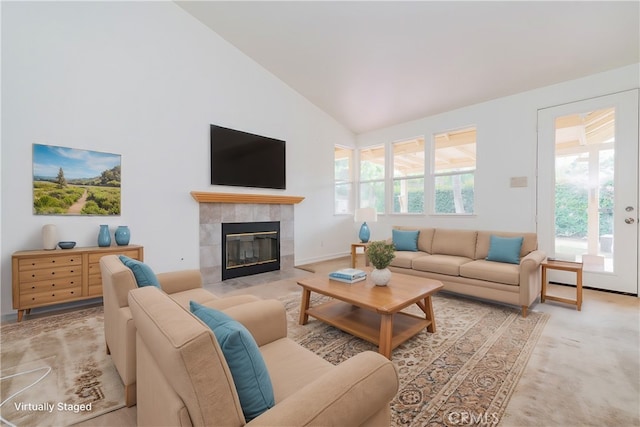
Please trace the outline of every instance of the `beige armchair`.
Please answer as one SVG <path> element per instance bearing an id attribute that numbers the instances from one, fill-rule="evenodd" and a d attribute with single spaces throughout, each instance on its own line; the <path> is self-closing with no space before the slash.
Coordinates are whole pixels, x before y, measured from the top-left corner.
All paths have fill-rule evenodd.
<path id="1" fill-rule="evenodd" d="M 287 329 L 286 313 L 282 304 L 275 300 L 262 300 L 231 307 L 226 313 L 243 324 L 255 339 L 268 370 L 275 397 L 275 405 L 247 423 L 244 417 L 234 382 L 223 353 L 211 329 L 187 310 L 155 288 L 145 287 L 129 292 L 129 304 L 137 330 L 138 393 L 137 422 L 139 426 L 171 425 L 176 426 L 354 426 L 366 425 L 386 427 L 390 425 L 390 402 L 398 391 L 398 376 L 394 365 L 380 354 L 368 351 L 359 354 L 337 366 L 333 365 L 286 337 Z"/>
<path id="2" fill-rule="evenodd" d="M 100 258 L 100 266 L 102 279 L 104 311 L 104 329 L 107 353 L 110 354 L 125 387 L 125 400 L 128 407 L 136 404 L 136 346 L 135 339 L 136 331 L 128 304 L 128 292 L 137 288 L 136 280 L 132 271 L 122 263 L 117 255 L 108 255 Z M 220 298 L 209 292 L 202 287 L 201 273 L 197 270 L 185 270 L 174 272 L 156 274 L 162 290 L 179 304 L 187 308 L 190 300 L 222 310 L 232 306 L 258 300 L 256 296 L 246 295 L 224 298 Z"/>

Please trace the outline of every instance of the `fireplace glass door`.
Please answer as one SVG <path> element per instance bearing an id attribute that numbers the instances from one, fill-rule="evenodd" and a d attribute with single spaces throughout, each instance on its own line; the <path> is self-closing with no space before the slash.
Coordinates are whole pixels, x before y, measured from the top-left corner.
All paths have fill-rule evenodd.
<path id="1" fill-rule="evenodd" d="M 235 234 L 228 234 L 226 237 L 226 268 L 229 269 L 243 267 L 277 261 L 277 231 L 271 231 L 269 232 L 241 233 Z"/>
<path id="2" fill-rule="evenodd" d="M 222 232 L 224 264 L 223 273 L 223 279 L 238 277 L 280 269 L 279 226 L 279 222 L 254 222 L 250 223 L 224 223 Z"/>

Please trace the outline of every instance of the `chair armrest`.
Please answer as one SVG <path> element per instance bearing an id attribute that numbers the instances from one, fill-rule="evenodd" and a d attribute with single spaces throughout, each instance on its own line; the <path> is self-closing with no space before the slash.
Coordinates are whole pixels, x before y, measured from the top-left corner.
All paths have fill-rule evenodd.
<path id="1" fill-rule="evenodd" d="M 183 291 L 202 287 L 202 278 L 199 270 L 194 269 L 192 270 L 183 270 L 171 272 L 160 273 L 156 274 L 162 290 L 168 294 L 171 294 Z"/>
<path id="2" fill-rule="evenodd" d="M 367 351 L 358 354 L 337 366 L 327 373 L 283 400 L 267 411 L 247 424 L 247 426 L 267 426 L 284 425 L 307 426 L 311 425 L 324 426 L 359 426 L 380 411 L 389 408 L 389 404 L 396 394 L 399 386 L 397 371 L 390 361 L 378 353 Z"/>
<path id="3" fill-rule="evenodd" d="M 261 346 L 287 336 L 287 325 L 286 312 L 284 306 L 280 301 L 274 300 L 257 300 L 259 301 L 250 302 L 229 307 L 222 311 L 245 326 L 253 336 L 258 346 Z M 211 306 L 211 302 L 206 305 Z"/>
<path id="4" fill-rule="evenodd" d="M 132 272 L 127 268 L 111 274 L 111 275 L 105 279 L 103 275 L 103 298 L 110 300 L 104 304 L 111 306 L 111 302 L 112 296 L 118 308 L 128 307 L 128 295 L 129 291 L 138 288 Z"/>

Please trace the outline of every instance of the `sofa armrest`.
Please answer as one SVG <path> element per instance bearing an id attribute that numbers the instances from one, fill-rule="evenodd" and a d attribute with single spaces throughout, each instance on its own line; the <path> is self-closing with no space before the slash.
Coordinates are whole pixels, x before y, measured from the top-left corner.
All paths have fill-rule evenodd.
<path id="1" fill-rule="evenodd" d="M 313 425 L 322 426 L 359 426 L 382 410 L 389 411 L 389 404 L 396 394 L 399 386 L 397 371 L 392 363 L 382 355 L 371 351 L 358 354 L 337 366 L 327 373 L 283 400 L 267 411 L 247 424 L 247 426 L 267 426 L 284 425 L 307 426 Z"/>
<path id="2" fill-rule="evenodd" d="M 223 309 L 225 313 L 245 326 L 256 340 L 259 347 L 287 336 L 287 325 L 286 312 L 283 304 L 279 301 L 273 300 L 260 300 L 237 305 Z"/>
<path id="3" fill-rule="evenodd" d="M 523 317 L 526 317 L 526 310 L 535 300 L 539 296 L 541 287 L 540 276 L 540 265 L 546 257 L 546 254 L 540 250 L 534 250 L 524 257 L 520 263 L 520 290 L 519 294 Z"/>
<path id="4" fill-rule="evenodd" d="M 533 271 L 537 269 L 544 260 L 546 256 L 545 252 L 538 250 L 534 250 L 521 259 L 520 263 L 521 271 L 521 275 L 524 274 L 527 276 Z"/>
<path id="5" fill-rule="evenodd" d="M 158 280 L 163 291 L 169 294 L 171 294 L 183 291 L 202 287 L 202 278 L 199 270 L 194 269 L 192 270 L 183 270 L 171 272 L 160 273 L 156 274 Z"/>

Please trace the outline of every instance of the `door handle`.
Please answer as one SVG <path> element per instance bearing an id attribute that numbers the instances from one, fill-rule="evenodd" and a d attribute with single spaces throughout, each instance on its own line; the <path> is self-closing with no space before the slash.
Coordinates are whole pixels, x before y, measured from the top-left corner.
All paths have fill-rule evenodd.
<path id="1" fill-rule="evenodd" d="M 625 218 L 625 223 L 629 224 L 633 224 L 635 222 L 634 218 L 628 217 L 630 218 Z"/>

